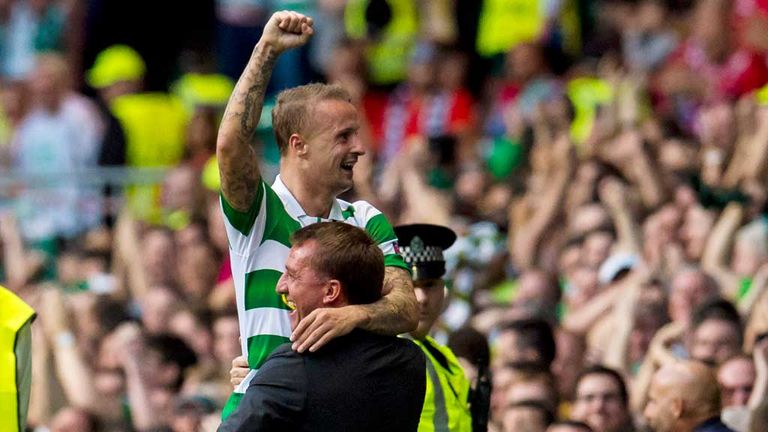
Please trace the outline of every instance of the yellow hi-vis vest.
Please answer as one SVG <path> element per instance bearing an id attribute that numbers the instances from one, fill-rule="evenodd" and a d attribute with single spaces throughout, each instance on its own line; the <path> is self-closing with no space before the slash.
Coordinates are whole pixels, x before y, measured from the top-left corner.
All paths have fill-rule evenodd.
<path id="1" fill-rule="evenodd" d="M 470 385 L 461 366 L 452 351 L 447 347 L 439 345 L 435 340 L 428 336 L 422 340 L 412 339 L 422 350 L 427 359 L 427 381 L 425 399 L 418 428 L 418 432 L 471 432 L 472 424 L 468 401 Z"/>
<path id="2" fill-rule="evenodd" d="M 405 78 L 411 50 L 418 30 L 418 23 L 416 2 L 409 0 L 386 0 L 391 10 L 391 20 L 383 30 L 380 39 L 372 43 L 367 49 L 366 54 L 370 78 L 373 83 L 382 85 L 397 83 Z M 347 4 L 344 17 L 347 35 L 355 39 L 366 39 L 368 30 L 365 15 L 369 0 L 350 0 Z"/>
<path id="3" fill-rule="evenodd" d="M 486 57 L 506 52 L 517 44 L 536 40 L 544 30 L 546 18 L 543 9 L 543 2 L 539 0 L 484 0 L 480 16 L 476 46 L 478 53 Z"/>
<path id="4" fill-rule="evenodd" d="M 31 381 L 31 334 L 30 325 L 35 316 L 34 310 L 13 293 L 0 285 L 0 432 L 16 432 L 23 431 L 25 427 Z"/>
<path id="5" fill-rule="evenodd" d="M 178 164 L 183 156 L 188 115 L 180 98 L 163 93 L 136 93 L 117 97 L 110 103 L 110 110 L 119 121 L 124 131 L 126 140 L 126 163 L 132 167 L 172 167 Z M 160 206 L 160 185 L 134 185 L 127 189 L 127 206 L 139 219 L 156 223 L 161 223 Z"/>

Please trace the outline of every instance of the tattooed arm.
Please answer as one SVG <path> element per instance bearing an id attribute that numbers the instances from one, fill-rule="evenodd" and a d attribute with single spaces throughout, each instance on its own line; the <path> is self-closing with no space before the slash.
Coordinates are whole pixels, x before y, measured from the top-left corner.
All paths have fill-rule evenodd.
<path id="1" fill-rule="evenodd" d="M 262 37 L 253 50 L 251 57 L 230 98 L 218 133 L 217 144 L 217 156 L 221 178 L 222 193 L 229 204 L 239 211 L 248 211 L 256 195 L 259 176 L 256 151 L 252 145 L 253 135 L 261 114 L 266 89 L 277 57 L 286 50 L 304 45 L 313 34 L 312 19 L 297 13 L 284 11 L 273 14 L 265 27 Z"/>
<path id="2" fill-rule="evenodd" d="M 378 302 L 368 305 L 361 305 L 360 308 L 365 310 L 367 318 L 359 327 L 376 333 L 396 335 L 414 330 L 418 324 L 419 309 L 416 300 L 412 279 L 408 271 L 398 267 L 388 266 L 385 270 L 385 274 L 383 291 L 384 295 Z"/>
<path id="3" fill-rule="evenodd" d="M 418 323 L 418 307 L 410 274 L 402 268 L 387 266 L 385 272 L 384 285 L 383 290 L 384 296 L 377 302 L 365 305 L 351 305 L 339 308 L 322 308 L 314 310 L 306 317 L 301 320 L 291 336 L 293 343 L 293 349 L 302 352 L 308 350 L 314 352 L 333 338 L 347 334 L 355 328 L 360 328 L 381 334 L 396 335 L 414 330 Z"/>

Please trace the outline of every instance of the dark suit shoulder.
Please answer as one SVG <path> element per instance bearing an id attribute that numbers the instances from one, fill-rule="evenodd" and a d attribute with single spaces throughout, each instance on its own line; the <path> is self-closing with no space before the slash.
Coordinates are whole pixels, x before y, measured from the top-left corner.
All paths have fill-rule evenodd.
<path id="1" fill-rule="evenodd" d="M 355 330 L 347 335 L 335 339 L 316 352 L 304 355 L 307 377 L 307 422 L 313 426 L 304 430 L 344 432 L 349 431 L 388 432 L 393 431 L 416 432 L 423 403 L 426 383 L 425 357 L 419 348 L 410 341 L 391 336 L 383 336 L 360 330 Z"/>
<path id="2" fill-rule="evenodd" d="M 304 372 L 305 365 L 303 356 L 291 349 L 291 343 L 285 343 L 276 348 L 265 361 L 252 380 L 251 387 L 254 383 L 273 382 L 281 382 L 284 380 L 295 385 L 301 384 L 300 381 L 306 381 L 306 375 Z"/>

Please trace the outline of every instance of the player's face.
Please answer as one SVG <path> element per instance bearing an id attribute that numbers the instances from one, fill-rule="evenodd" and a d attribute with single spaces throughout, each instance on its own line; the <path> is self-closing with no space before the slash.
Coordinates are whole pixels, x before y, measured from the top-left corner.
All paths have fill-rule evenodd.
<path id="1" fill-rule="evenodd" d="M 311 173 L 309 177 L 335 194 L 339 194 L 353 187 L 353 169 L 359 157 L 366 154 L 358 133 L 360 127 L 358 122 L 357 111 L 351 103 L 340 100 L 329 99 L 321 101 L 312 109 L 312 122 L 311 130 L 306 133 L 305 140 L 307 144 L 307 165 Z"/>

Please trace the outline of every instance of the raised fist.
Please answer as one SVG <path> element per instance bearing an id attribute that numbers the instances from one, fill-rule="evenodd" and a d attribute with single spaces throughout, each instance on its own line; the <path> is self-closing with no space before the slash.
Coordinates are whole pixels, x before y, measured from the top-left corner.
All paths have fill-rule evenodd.
<path id="1" fill-rule="evenodd" d="M 314 21 L 310 17 L 291 11 L 281 11 L 275 13 L 271 16 L 264 29 L 260 42 L 269 45 L 279 53 L 283 52 L 289 49 L 302 46 L 307 43 L 314 31 L 312 27 Z"/>
<path id="2" fill-rule="evenodd" d="M 627 188 L 621 181 L 614 177 L 607 177 L 600 182 L 598 189 L 599 198 L 603 203 L 612 209 L 620 209 L 626 207 Z"/>

